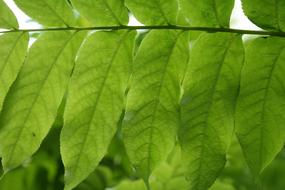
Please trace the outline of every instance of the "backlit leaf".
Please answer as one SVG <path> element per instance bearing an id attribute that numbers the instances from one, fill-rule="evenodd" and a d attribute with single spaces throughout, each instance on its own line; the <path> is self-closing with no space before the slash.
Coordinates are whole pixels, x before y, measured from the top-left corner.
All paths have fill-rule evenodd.
<path id="1" fill-rule="evenodd" d="M 47 134 L 56 117 L 57 111 L 66 89 L 73 66 L 74 58 L 82 40 L 86 33 L 69 32 L 63 31 L 61 32 L 54 32 L 44 33 L 33 45 L 30 50 L 27 58 L 15 82 L 10 89 L 5 100 L 0 117 L 0 124 L 1 128 L 0 133 L 0 150 L 4 171 L 6 172 L 18 166 L 24 161 L 28 159 L 39 147 L 43 139 Z"/>
<path id="2" fill-rule="evenodd" d="M 27 15 L 34 19 L 41 24 L 45 26 L 74 26 L 75 24 L 75 17 L 71 7 L 68 3 L 67 0 L 15 0 L 15 2 L 20 9 L 24 11 Z"/>
<path id="3" fill-rule="evenodd" d="M 12 11 L 10 10 L 3 0 L 0 0 L 0 28 L 4 28 L 9 29 L 14 28 L 18 28 L 18 23 L 16 18 Z"/>
<path id="4" fill-rule="evenodd" d="M 25 56 L 27 51 L 29 38 L 27 33 L 7 33 L 9 34 L 4 34 L 0 36 L 0 58 L 1 56 L 0 63 L 0 113 L 1 111 L 2 105 L 5 97 L 10 87 L 16 78 L 19 71 L 24 61 Z"/>
<path id="5" fill-rule="evenodd" d="M 243 8 L 244 11 L 250 20 L 258 26 L 264 29 L 275 30 L 280 30 L 285 31 L 285 0 L 242 0 Z"/>
<path id="6" fill-rule="evenodd" d="M 184 84 L 184 94 L 181 103 L 181 127 L 179 135 L 180 143 L 182 147 L 183 161 L 186 168 L 186 176 L 191 190 L 206 190 L 212 185 L 225 165 L 226 159 L 226 152 L 230 143 L 234 125 L 234 108 L 238 91 L 240 71 L 243 63 L 244 56 L 241 36 L 233 34 L 218 33 L 214 34 L 202 34 L 195 43 L 190 54 L 190 61 Z"/>
<path id="7" fill-rule="evenodd" d="M 92 23 L 95 25 L 107 26 L 112 25 L 127 25 L 128 23 L 128 11 L 126 7 L 124 5 L 124 0 L 71 0 L 72 3 L 78 11 Z"/>
<path id="8" fill-rule="evenodd" d="M 154 168 L 164 161 L 174 145 L 176 135 L 176 131 L 178 127 L 178 106 L 180 94 L 180 84 L 188 59 L 189 50 L 188 37 L 188 33 L 184 32 L 170 31 L 165 30 L 161 31 L 152 31 L 144 38 L 138 51 L 134 62 L 133 75 L 130 89 L 127 100 L 127 109 L 123 126 L 123 136 L 127 152 L 134 166 L 141 177 L 146 181 Z"/>
<path id="9" fill-rule="evenodd" d="M 125 31 L 123 32 L 97 32 L 88 37 L 80 52 L 72 78 L 70 85 L 64 119 L 64 127 L 61 136 L 61 151 L 63 162 L 65 166 L 65 180 L 66 184 L 65 189 L 68 190 L 73 188 L 87 177 L 96 167 L 107 151 L 107 149 L 117 129 L 117 123 L 119 122 L 120 116 L 124 107 L 124 96 L 130 74 L 130 70 L 132 61 L 132 56 L 135 32 Z"/>
<path id="10" fill-rule="evenodd" d="M 126 0 L 126 5 L 138 20 L 142 23 L 148 25 L 170 24 L 176 24 L 177 17 L 178 11 L 178 1 L 176 0 Z"/>
<path id="11" fill-rule="evenodd" d="M 258 38 L 253 40 L 247 45 L 246 52 L 246 58 L 245 65 L 242 71 L 240 94 L 238 100 L 236 114 L 236 125 L 237 135 L 245 156 L 247 162 L 254 175 L 258 175 L 274 158 L 284 145 L 285 135 L 285 79 L 284 77 L 285 67 L 284 63 L 285 59 L 285 39 L 271 37 L 269 38 Z"/>
<path id="12" fill-rule="evenodd" d="M 218 27 L 229 27 L 230 18 L 231 16 L 232 10 L 234 6 L 234 0 L 180 0 L 181 2 L 181 8 L 184 15 L 189 24 L 193 26 L 197 26 Z"/>

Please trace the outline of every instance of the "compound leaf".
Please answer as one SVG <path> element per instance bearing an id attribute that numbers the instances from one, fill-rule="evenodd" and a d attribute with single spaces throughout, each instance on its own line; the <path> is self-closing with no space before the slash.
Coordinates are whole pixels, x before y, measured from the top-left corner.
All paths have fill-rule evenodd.
<path id="1" fill-rule="evenodd" d="M 285 59 L 285 40 L 281 38 L 270 37 L 268 38 L 259 38 L 255 39 L 248 44 L 246 48 L 246 60 L 245 65 L 242 71 L 242 76 L 241 80 L 240 93 L 238 100 L 236 114 L 236 132 L 247 162 L 254 175 L 258 175 L 274 158 L 284 145 L 284 140 L 285 130 L 284 126 L 285 120 L 285 79 L 284 77 L 285 67 L 284 63 Z"/>
<path id="2" fill-rule="evenodd" d="M 86 32 L 75 33 L 62 31 L 60 32 L 51 32 L 45 33 L 34 43 L 29 52 L 26 60 L 16 80 L 10 89 L 3 105 L 3 109 L 0 116 L 0 149 L 4 171 L 6 172 L 18 166 L 24 161 L 28 159 L 39 147 L 43 139 L 47 134 L 56 117 L 57 111 L 64 95 L 73 66 L 75 55 Z"/>
<path id="3" fill-rule="evenodd" d="M 183 72 L 188 61 L 189 48 L 188 32 L 182 32 L 162 30 L 163 31 L 151 31 L 143 40 L 135 58 L 133 72 L 130 89 L 127 99 L 127 106 L 126 113 L 123 124 L 123 136 L 127 152 L 132 163 L 141 177 L 147 182 L 149 176 L 155 167 L 165 160 L 167 156 L 172 149 L 174 145 L 177 129 L 179 124 L 178 119 L 178 106 L 180 94 L 180 83 L 183 76 Z"/>
<path id="4" fill-rule="evenodd" d="M 183 158 L 186 169 L 186 176 L 189 182 L 190 189 L 197 190 L 206 190 L 212 185 L 225 165 L 226 159 L 226 152 L 231 141 L 231 137 L 233 133 L 235 101 L 238 93 L 239 79 L 240 71 L 243 63 L 244 53 L 241 36 L 233 34 L 219 33 L 214 34 L 202 34 L 195 43 L 190 54 L 190 62 L 183 86 L 184 88 L 184 94 L 181 103 L 181 126 L 179 134 L 179 138 L 182 149 Z"/>
<path id="5" fill-rule="evenodd" d="M 96 167 L 107 151 L 107 149 L 117 129 L 117 123 L 119 122 L 120 116 L 124 107 L 124 96 L 130 74 L 135 33 L 130 31 L 123 32 L 96 32 L 88 38 L 81 49 L 71 81 L 64 118 L 64 125 L 61 136 L 61 152 L 63 161 L 65 168 L 65 189 L 70 190 L 85 179 Z"/>
<path id="6" fill-rule="evenodd" d="M 0 36 L 0 58 L 1 56 L 0 63 L 0 110 L 1 112 L 2 105 L 5 97 L 10 87 L 15 80 L 22 65 L 23 64 L 26 53 L 28 46 L 29 38 L 28 33 L 22 33 L 18 32 L 20 33 L 10 33 L 4 34 Z"/>

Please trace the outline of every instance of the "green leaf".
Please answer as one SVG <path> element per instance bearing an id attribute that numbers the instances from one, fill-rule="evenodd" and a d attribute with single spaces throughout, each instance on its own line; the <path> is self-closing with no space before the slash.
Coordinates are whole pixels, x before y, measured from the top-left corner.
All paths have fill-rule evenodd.
<path id="1" fill-rule="evenodd" d="M 43 139 L 47 134 L 56 117 L 57 110 L 62 100 L 73 66 L 75 55 L 86 33 L 66 32 L 52 32 L 44 33 L 32 46 L 23 67 L 20 72 L 17 79 L 10 89 L 5 100 L 0 118 L 0 149 L 4 171 L 6 172 L 18 166 L 24 161 L 28 159 L 39 147 Z"/>
<path id="2" fill-rule="evenodd" d="M 61 151 L 63 162 L 65 166 L 65 189 L 70 190 L 85 179 L 96 167 L 105 154 L 110 143 L 117 130 L 117 123 L 119 122 L 120 116 L 124 107 L 124 96 L 130 74 L 135 33 L 130 31 L 122 32 L 96 32 L 88 38 L 80 51 L 72 79 L 70 85 L 64 119 L 65 124 L 61 136 Z"/>
<path id="3" fill-rule="evenodd" d="M 91 22 L 95 25 L 101 26 L 120 25 L 127 25 L 128 23 L 128 11 L 126 7 L 124 5 L 124 0 L 75 0 L 71 0 L 72 3 L 79 12 Z"/>
<path id="4" fill-rule="evenodd" d="M 20 33 L 12 33 L 4 34 L 0 36 L 0 58 L 1 56 L 0 63 L 0 113 L 1 111 L 2 105 L 5 97 L 10 87 L 15 80 L 22 65 L 23 64 L 26 53 L 28 47 L 29 37 L 27 33 L 22 33 L 18 32 Z"/>
<path id="5" fill-rule="evenodd" d="M 217 33 L 215 34 L 202 34 L 195 43 L 190 54 L 190 62 L 183 86 L 184 86 L 184 94 L 181 103 L 181 126 L 179 136 L 180 143 L 182 147 L 183 158 L 186 169 L 186 175 L 191 189 L 196 190 L 206 190 L 212 185 L 223 168 L 226 161 L 225 155 L 231 140 L 234 124 L 234 110 L 236 99 L 238 93 L 239 77 L 244 57 L 242 41 L 240 36 L 235 34 Z"/>
<path id="6" fill-rule="evenodd" d="M 0 28 L 10 29 L 13 28 L 18 28 L 18 23 L 16 18 L 12 11 L 10 10 L 3 0 L 0 0 Z"/>
<path id="7" fill-rule="evenodd" d="M 285 31 L 285 1 L 283 0 L 242 0 L 243 8 L 244 11 L 247 17 L 254 23 L 258 26 L 264 29 L 273 30 L 278 30 Z"/>
<path id="8" fill-rule="evenodd" d="M 257 175 L 262 172 L 265 167 L 273 160 L 276 155 L 282 148 L 284 144 L 285 130 L 284 126 L 285 120 L 285 79 L 284 77 L 285 67 L 284 63 L 285 59 L 285 40 L 281 38 L 270 37 L 268 38 L 258 38 L 251 41 L 246 48 L 246 61 L 242 73 L 240 92 L 237 105 L 236 114 L 236 132 L 247 162 L 254 175 Z"/>
<path id="9" fill-rule="evenodd" d="M 15 0 L 15 2 L 19 8 L 23 11 L 29 16 L 34 19 L 41 24 L 45 26 L 74 26 L 76 21 L 74 14 L 71 7 L 67 2 L 67 0 Z"/>
<path id="10" fill-rule="evenodd" d="M 234 0 L 180 0 L 181 2 L 181 8 L 184 15 L 189 24 L 193 26 L 218 27 L 223 27 L 228 28 L 233 7 L 234 7 Z"/>
<path id="11" fill-rule="evenodd" d="M 176 135 L 176 131 L 178 127 L 178 107 L 180 92 L 180 84 L 184 70 L 188 61 L 189 48 L 187 32 L 181 32 L 166 30 L 158 31 L 156 30 L 149 33 L 143 40 L 135 58 L 133 72 L 133 76 L 130 89 L 127 100 L 127 111 L 124 119 L 123 128 L 123 136 L 127 152 L 132 163 L 141 177 L 146 181 L 155 167 L 165 160 L 174 145 Z"/>
<path id="12" fill-rule="evenodd" d="M 176 24 L 178 11 L 178 4 L 177 0 L 126 0 L 126 5 L 129 9 L 140 22 L 147 25 L 152 25 L 171 24 Z"/>

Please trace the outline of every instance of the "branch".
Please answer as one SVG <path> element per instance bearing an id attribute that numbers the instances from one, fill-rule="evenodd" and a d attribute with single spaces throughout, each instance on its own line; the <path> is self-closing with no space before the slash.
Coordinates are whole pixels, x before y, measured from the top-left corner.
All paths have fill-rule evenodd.
<path id="1" fill-rule="evenodd" d="M 22 32 L 38 32 L 59 31 L 78 31 L 91 30 L 89 31 L 96 30 L 173 30 L 194 31 L 202 31 L 212 33 L 218 32 L 231 33 L 241 34 L 258 35 L 274 36 L 285 37 L 285 32 L 275 31 L 268 31 L 246 30 L 237 29 L 225 28 L 221 28 L 205 27 L 201 27 L 179 26 L 172 25 L 158 26 L 125 26 L 121 25 L 123 26 L 108 26 L 86 27 L 71 27 L 53 28 L 31 29 L 15 29 L 3 31 L 0 31 L 0 33 Z"/>

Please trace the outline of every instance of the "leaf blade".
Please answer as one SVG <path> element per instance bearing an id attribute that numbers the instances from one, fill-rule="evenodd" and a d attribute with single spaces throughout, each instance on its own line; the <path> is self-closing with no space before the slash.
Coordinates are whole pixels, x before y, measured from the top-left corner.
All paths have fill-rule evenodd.
<path id="1" fill-rule="evenodd" d="M 128 12 L 124 4 L 123 0 L 95 0 L 97 1 L 91 0 L 85 0 L 84 2 L 80 0 L 72 0 L 72 3 L 79 12 L 91 22 L 96 25 L 101 26 L 123 25 L 127 25 L 128 23 Z"/>
<path id="2" fill-rule="evenodd" d="M 1 131 L 0 132 L 0 145 L 3 168 L 5 173 L 15 168 L 32 155 L 39 147 L 44 137 L 46 136 L 56 117 L 57 111 L 63 97 L 71 71 L 73 67 L 73 59 L 78 48 L 85 33 L 55 32 L 50 32 L 42 35 L 33 45 L 29 53 L 25 63 L 20 72 L 16 80 L 10 89 L 4 103 L 0 118 Z"/>
<path id="3" fill-rule="evenodd" d="M 258 26 L 264 29 L 269 30 L 285 31 L 285 21 L 284 23 L 285 17 L 284 9 L 285 7 L 285 1 L 281 0 L 282 1 L 276 0 L 271 1 L 253 0 L 242 0 L 243 9 L 247 17 L 254 23 Z"/>
<path id="4" fill-rule="evenodd" d="M 150 0 L 146 1 L 142 0 L 126 0 L 125 4 L 128 8 L 141 23 L 148 25 L 152 25 L 171 24 L 176 24 L 177 20 L 178 8 L 178 2 L 175 0 Z"/>
<path id="5" fill-rule="evenodd" d="M 247 45 L 246 52 L 246 61 L 242 73 L 240 92 L 237 104 L 236 115 L 236 133 L 242 148 L 246 160 L 253 174 L 258 176 L 264 169 L 274 158 L 283 146 L 284 140 L 284 131 L 282 127 L 285 121 L 283 118 L 284 108 L 284 75 L 283 71 L 284 49 L 284 39 L 270 37 L 268 38 L 258 38 L 253 40 Z"/>
<path id="6" fill-rule="evenodd" d="M 74 26 L 76 21 L 73 11 L 71 7 L 66 0 L 15 0 L 15 2 L 19 8 L 23 11 L 29 16 L 34 19 L 41 24 L 45 26 L 51 26 L 55 27 L 62 26 Z"/>
<path id="7" fill-rule="evenodd" d="M 124 32 L 96 32 L 87 39 L 80 53 L 71 82 L 64 119 L 65 124 L 61 136 L 61 153 L 65 169 L 65 189 L 70 190 L 86 178 L 96 167 L 105 154 L 110 143 L 117 129 L 117 124 L 124 106 L 124 95 L 127 87 L 127 83 L 130 73 L 130 68 L 132 60 L 132 56 L 134 36 L 134 32 L 128 31 Z M 79 87 L 82 90 L 78 93 Z"/>
<path id="8" fill-rule="evenodd" d="M 133 76 L 129 93 L 127 99 L 127 104 L 126 113 L 123 124 L 123 138 L 127 152 L 131 161 L 139 174 L 146 183 L 153 169 L 166 158 L 175 142 L 176 131 L 178 126 L 178 104 L 180 92 L 180 84 L 188 59 L 189 50 L 188 41 L 188 33 L 184 32 L 170 31 L 164 30 L 162 31 L 151 31 L 144 39 L 134 61 Z"/>
<path id="9" fill-rule="evenodd" d="M 216 179 L 219 173 L 223 168 L 226 161 L 225 155 L 228 147 L 231 141 L 234 125 L 234 112 L 235 102 L 238 92 L 239 80 L 239 76 L 243 61 L 243 47 L 241 37 L 233 34 L 218 33 L 216 34 L 202 34 L 192 48 L 189 65 L 183 86 L 184 88 L 184 94 L 181 103 L 181 125 L 179 133 L 179 138 L 182 149 L 182 153 L 186 168 L 186 176 L 189 182 L 190 189 L 200 190 L 204 190 L 210 187 Z"/>
<path id="10" fill-rule="evenodd" d="M 0 61 L 0 113 L 1 111 L 3 102 L 8 91 L 10 87 L 15 80 L 21 67 L 23 63 L 25 58 L 26 52 L 28 48 L 29 37 L 27 33 L 10 33 L 0 36 L 0 44 L 2 45 L 0 48 L 0 57 L 2 58 Z"/>
<path id="11" fill-rule="evenodd" d="M 0 28 L 2 28 L 9 29 L 14 28 L 14 29 L 19 27 L 18 24 L 17 20 L 14 14 L 13 13 L 8 7 L 3 0 L 1 0 L 0 3 Z"/>
<path id="12" fill-rule="evenodd" d="M 234 0 L 198 0 L 200 1 L 192 0 L 181 0 L 181 6 L 182 12 L 186 18 L 186 19 L 190 25 L 195 26 L 216 27 L 224 27 L 228 28 L 233 7 L 234 7 Z"/>

